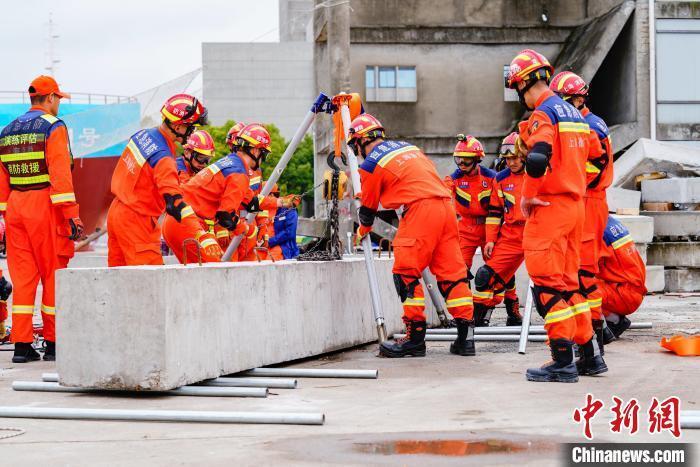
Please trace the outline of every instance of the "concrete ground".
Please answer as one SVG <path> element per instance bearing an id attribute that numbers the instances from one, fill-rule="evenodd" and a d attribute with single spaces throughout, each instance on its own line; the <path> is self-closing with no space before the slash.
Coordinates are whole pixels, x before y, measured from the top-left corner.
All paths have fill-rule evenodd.
<path id="1" fill-rule="evenodd" d="M 293 390 L 273 390 L 267 399 L 128 396 L 14 392 L 11 387 L 12 380 L 40 380 L 41 373 L 54 371 L 55 364 L 45 362 L 23 365 L 11 364 L 11 352 L 0 352 L 0 406 L 238 411 L 323 412 L 327 418 L 324 426 L 237 425 L 10 419 L 0 418 L 0 438 L 6 433 L 2 427 L 16 427 L 27 431 L 21 436 L 0 440 L 0 454 L 4 464 L 40 463 L 55 465 L 172 465 L 176 464 L 299 465 L 326 464 L 358 465 L 387 464 L 417 465 L 469 464 L 504 465 L 559 465 L 559 442 L 583 441 L 582 426 L 572 420 L 573 409 L 583 406 L 587 392 L 605 402 L 605 407 L 592 422 L 595 441 L 673 442 L 669 434 L 647 434 L 647 411 L 652 397 L 679 396 L 684 410 L 700 410 L 700 374 L 697 357 L 678 357 L 664 351 L 659 346 L 660 336 L 700 330 L 700 296 L 649 296 L 633 318 L 638 321 L 654 321 L 653 330 L 629 331 L 623 338 L 606 348 L 606 359 L 611 371 L 600 377 L 582 378 L 578 384 L 527 383 L 523 373 L 528 366 L 536 366 L 549 359 L 545 344 L 530 342 L 526 356 L 517 354 L 515 343 L 478 344 L 478 356 L 472 358 L 456 357 L 448 353 L 448 342 L 429 343 L 428 357 L 398 360 L 376 358 L 376 344 L 294 364 L 298 367 L 380 369 L 378 380 L 300 379 L 300 388 Z M 640 432 L 633 437 L 609 432 L 611 398 L 614 394 L 626 401 L 634 397 L 640 402 Z M 397 454 L 425 450 L 425 440 L 489 441 L 493 454 L 458 457 L 430 454 Z M 681 441 L 698 443 L 700 431 L 685 430 Z M 439 443 L 442 452 L 450 450 L 449 443 Z M 497 311 L 499 325 L 504 312 Z"/>

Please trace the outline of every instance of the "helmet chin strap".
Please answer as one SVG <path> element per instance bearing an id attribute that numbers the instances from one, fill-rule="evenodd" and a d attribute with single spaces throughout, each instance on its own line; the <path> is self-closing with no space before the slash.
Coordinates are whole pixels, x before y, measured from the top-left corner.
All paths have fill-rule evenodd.
<path id="1" fill-rule="evenodd" d="M 169 130 L 174 133 L 177 138 L 181 139 L 180 143 L 185 144 L 190 135 L 194 132 L 195 127 L 192 125 L 188 125 L 184 133 L 180 133 L 176 131 L 169 120 L 165 120 L 166 125 Z"/>
<path id="2" fill-rule="evenodd" d="M 528 110 L 531 111 L 535 109 L 527 105 L 525 98 L 525 94 L 529 89 L 533 87 L 538 80 L 536 79 L 531 79 L 526 82 L 525 87 L 516 90 L 517 92 L 520 104 Z"/>

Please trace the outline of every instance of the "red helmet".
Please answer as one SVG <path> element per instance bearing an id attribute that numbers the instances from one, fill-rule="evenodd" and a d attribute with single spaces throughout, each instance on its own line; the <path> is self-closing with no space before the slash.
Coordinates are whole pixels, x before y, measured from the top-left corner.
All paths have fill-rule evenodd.
<path id="1" fill-rule="evenodd" d="M 367 113 L 363 113 L 356 117 L 351 123 L 347 140 L 348 143 L 358 138 L 365 137 L 384 137 L 384 129 L 380 121 L 375 117 Z"/>
<path id="2" fill-rule="evenodd" d="M 464 158 L 478 158 L 480 159 L 484 157 L 484 150 L 482 145 L 477 138 L 470 135 L 465 135 L 461 134 L 457 136 L 458 141 L 453 153 L 453 157 Z"/>
<path id="3" fill-rule="evenodd" d="M 164 120 L 175 124 L 198 125 L 207 125 L 207 109 L 194 97 L 187 94 L 176 94 L 167 100 L 161 109 L 161 113 Z"/>
<path id="4" fill-rule="evenodd" d="M 500 157 L 512 157 L 516 155 L 515 145 L 518 138 L 518 132 L 512 132 L 502 140 L 500 151 Z"/>
<path id="5" fill-rule="evenodd" d="M 231 127 L 226 136 L 226 144 L 232 149 L 233 144 L 241 129 L 242 129 L 247 125 L 243 122 L 238 122 Z"/>
<path id="6" fill-rule="evenodd" d="M 184 146 L 185 149 L 190 149 L 206 156 L 213 156 L 215 152 L 215 147 L 214 140 L 208 132 L 204 130 L 197 130 L 192 133 L 187 140 L 187 142 Z"/>
<path id="7" fill-rule="evenodd" d="M 581 77 L 574 73 L 569 71 L 565 71 L 557 74 L 552 80 L 550 84 L 550 88 L 552 91 L 565 98 L 576 96 L 586 97 L 588 94 L 588 86 L 584 80 Z"/>
<path id="8" fill-rule="evenodd" d="M 521 52 L 512 60 L 506 80 L 505 87 L 513 89 L 517 89 L 517 83 L 542 79 L 548 82 L 554 71 L 546 57 L 531 49 L 526 49 Z"/>
<path id="9" fill-rule="evenodd" d="M 253 123 L 244 126 L 239 132 L 235 139 L 235 145 L 240 147 L 259 148 L 269 153 L 270 151 L 270 146 L 271 138 L 269 133 L 261 124 Z"/>

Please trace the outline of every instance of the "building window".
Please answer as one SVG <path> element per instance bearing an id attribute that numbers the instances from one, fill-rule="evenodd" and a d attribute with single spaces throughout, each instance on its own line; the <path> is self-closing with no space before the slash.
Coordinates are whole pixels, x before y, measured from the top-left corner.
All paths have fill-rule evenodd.
<path id="1" fill-rule="evenodd" d="M 417 102 L 417 87 L 416 66 L 367 66 L 365 70 L 365 100 L 369 102 Z"/>
<path id="2" fill-rule="evenodd" d="M 661 124 L 681 124 L 696 123 L 700 121 L 700 89 L 697 85 L 697 77 L 700 73 L 700 56 L 696 53 L 687 52 L 700 50 L 700 20 L 694 19 L 657 19 L 656 24 L 656 62 L 657 122 Z"/>

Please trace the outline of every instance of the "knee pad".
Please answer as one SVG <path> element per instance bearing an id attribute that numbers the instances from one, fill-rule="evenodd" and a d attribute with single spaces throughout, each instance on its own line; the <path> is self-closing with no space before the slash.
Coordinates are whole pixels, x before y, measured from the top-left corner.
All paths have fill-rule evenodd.
<path id="1" fill-rule="evenodd" d="M 402 303 L 408 298 L 412 298 L 414 296 L 415 288 L 419 283 L 419 279 L 408 276 L 404 276 L 399 274 L 393 274 L 393 278 L 395 287 L 398 294 Z M 404 282 L 404 278 L 408 279 L 408 283 Z"/>
<path id="2" fill-rule="evenodd" d="M 446 301 L 450 293 L 455 287 L 461 283 L 465 283 L 469 288 L 469 281 L 467 277 L 453 281 L 438 281 L 438 288 L 441 294 Z"/>
<path id="3" fill-rule="evenodd" d="M 477 271 L 474 282 L 475 288 L 478 291 L 483 291 L 488 289 L 491 283 L 492 278 L 494 277 L 495 273 L 493 269 L 487 265 L 482 265 Z"/>
<path id="4" fill-rule="evenodd" d="M 560 300 L 566 301 L 561 292 L 549 287 L 535 285 L 532 287 L 533 299 L 538 314 L 544 319 L 554 304 Z M 549 299 L 543 302 L 541 295 L 543 292 L 552 296 Z"/>

